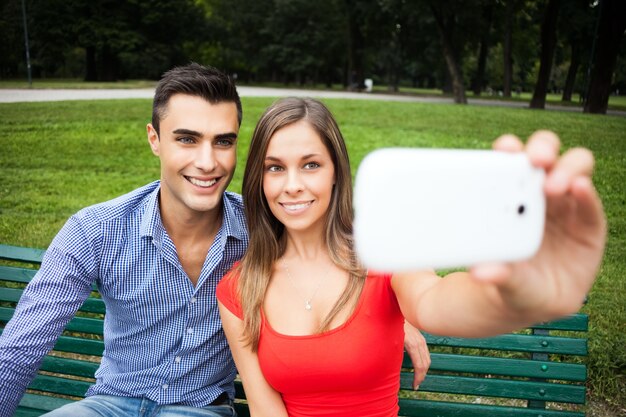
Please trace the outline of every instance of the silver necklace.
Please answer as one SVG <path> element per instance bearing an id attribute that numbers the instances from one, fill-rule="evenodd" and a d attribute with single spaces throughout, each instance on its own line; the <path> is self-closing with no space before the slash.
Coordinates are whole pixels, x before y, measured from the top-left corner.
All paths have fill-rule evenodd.
<path id="1" fill-rule="evenodd" d="M 305 299 L 305 309 L 310 312 L 312 309 L 311 301 L 313 300 L 321 286 L 322 283 L 328 275 L 329 270 L 330 272 L 330 266 L 328 270 L 324 275 L 319 281 L 318 284 L 313 293 L 308 299 Z M 287 263 L 283 261 L 283 265 L 289 280 L 296 291 L 300 293 L 300 289 L 296 285 L 289 271 Z"/>

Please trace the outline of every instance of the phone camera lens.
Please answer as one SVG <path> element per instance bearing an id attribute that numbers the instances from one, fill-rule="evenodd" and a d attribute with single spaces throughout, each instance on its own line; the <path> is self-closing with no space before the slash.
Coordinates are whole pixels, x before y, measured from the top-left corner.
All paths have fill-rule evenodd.
<path id="1" fill-rule="evenodd" d="M 522 204 L 520 204 L 517 209 L 517 211 L 519 215 L 523 215 L 525 212 L 525 206 Z"/>

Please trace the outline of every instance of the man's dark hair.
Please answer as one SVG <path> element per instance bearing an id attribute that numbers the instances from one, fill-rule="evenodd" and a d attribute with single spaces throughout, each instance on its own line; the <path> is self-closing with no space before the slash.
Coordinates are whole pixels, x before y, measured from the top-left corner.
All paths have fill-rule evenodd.
<path id="1" fill-rule="evenodd" d="M 233 80 L 228 76 L 215 68 L 194 63 L 184 66 L 176 67 L 164 73 L 157 85 L 153 102 L 152 119 L 152 124 L 158 135 L 160 131 L 160 119 L 164 117 L 170 97 L 178 93 L 201 97 L 212 104 L 223 102 L 235 102 L 237 109 L 239 126 L 242 119 L 242 105 Z"/>

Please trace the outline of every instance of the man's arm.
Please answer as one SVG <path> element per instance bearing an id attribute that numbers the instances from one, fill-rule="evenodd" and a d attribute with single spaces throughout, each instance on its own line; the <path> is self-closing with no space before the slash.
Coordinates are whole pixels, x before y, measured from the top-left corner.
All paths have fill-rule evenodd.
<path id="1" fill-rule="evenodd" d="M 78 222 L 72 217 L 53 241 L 45 255 L 40 269 L 23 293 L 12 318 L 7 324 L 0 336 L 0 410 L 0 417 L 11 417 L 18 405 L 27 387 L 35 376 L 43 358 L 54 345 L 67 323 L 89 295 L 96 270 L 92 251 Z"/>

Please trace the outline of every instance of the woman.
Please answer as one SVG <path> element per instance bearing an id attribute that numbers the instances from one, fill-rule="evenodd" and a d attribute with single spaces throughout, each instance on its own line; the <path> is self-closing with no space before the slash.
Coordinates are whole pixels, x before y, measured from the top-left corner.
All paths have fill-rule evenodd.
<path id="1" fill-rule="evenodd" d="M 542 248 L 532 260 L 514 264 L 477 266 L 468 273 L 454 273 L 441 280 L 433 271 L 391 275 L 361 270 L 352 245 L 351 177 L 347 151 L 336 122 L 323 104 L 311 99 L 289 98 L 278 101 L 263 114 L 253 134 L 242 186 L 250 233 L 249 249 L 243 259 L 217 287 L 223 325 L 254 416 L 396 416 L 398 411 L 397 395 L 402 354 L 403 320 L 429 333 L 470 337 L 489 336 L 577 311 L 593 281 L 602 256 L 605 236 L 605 223 L 601 205 L 589 178 L 594 162 L 588 150 L 575 149 L 558 158 L 558 138 L 549 132 L 539 132 L 531 138 L 526 150 L 532 162 L 548 171 L 545 189 L 548 200 L 547 226 Z M 522 152 L 521 142 L 510 135 L 496 140 L 496 149 Z"/>

